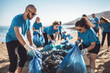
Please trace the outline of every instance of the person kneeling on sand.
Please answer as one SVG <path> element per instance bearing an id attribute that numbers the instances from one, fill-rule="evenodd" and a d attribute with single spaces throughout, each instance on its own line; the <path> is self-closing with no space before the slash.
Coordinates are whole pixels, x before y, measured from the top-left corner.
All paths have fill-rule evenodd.
<path id="1" fill-rule="evenodd" d="M 95 60 L 98 53 L 100 49 L 100 41 L 97 35 L 93 29 L 90 27 L 93 27 L 93 24 L 89 21 L 87 17 L 84 17 L 82 18 L 78 21 L 75 23 L 75 26 L 78 32 L 78 41 L 77 39 L 76 44 L 79 44 L 81 42 L 81 38 L 83 41 L 79 47 L 81 51 L 82 56 L 83 55 L 88 51 L 90 55 L 90 73 L 94 73 L 95 71 Z"/>
<path id="2" fill-rule="evenodd" d="M 15 71 L 17 67 L 18 57 L 17 55 L 19 55 L 19 59 L 20 58 L 18 66 L 19 66 L 18 69 L 18 73 L 22 73 L 24 65 L 26 61 L 27 57 L 27 51 L 33 55 L 34 56 L 35 56 L 34 52 L 31 50 L 34 50 L 35 46 L 33 44 L 31 36 L 30 25 L 30 21 L 28 20 L 31 20 L 36 14 L 36 7 L 35 9 L 34 5 L 31 5 L 31 4 L 27 6 L 24 13 L 22 14 L 20 14 L 14 17 L 12 21 L 11 25 L 7 33 L 6 38 L 6 44 L 8 52 L 10 63 L 9 69 L 9 73 L 15 73 Z M 23 36 L 25 36 L 25 34 L 27 34 L 27 38 L 30 44 L 30 46 L 28 45 Z M 19 54 L 16 54 L 15 50 L 17 49 L 17 53 Z"/>

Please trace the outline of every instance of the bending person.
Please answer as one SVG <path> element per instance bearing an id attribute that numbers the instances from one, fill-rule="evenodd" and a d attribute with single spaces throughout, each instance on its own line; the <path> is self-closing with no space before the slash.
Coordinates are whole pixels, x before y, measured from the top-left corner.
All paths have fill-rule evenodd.
<path id="1" fill-rule="evenodd" d="M 15 73 L 15 71 L 17 67 L 17 65 L 19 66 L 18 69 L 18 73 L 22 73 L 24 65 L 26 61 L 27 57 L 27 51 L 33 54 L 34 56 L 34 52 L 32 51 L 33 47 L 36 47 L 33 45 L 30 29 L 30 21 L 36 14 L 36 7 L 35 9 L 34 5 L 28 5 L 26 8 L 24 13 L 22 14 L 20 14 L 14 17 L 12 21 L 11 25 L 7 33 L 6 38 L 6 45 L 8 52 L 10 63 L 9 69 L 9 73 Z M 15 52 L 16 48 L 17 50 L 17 52 L 20 58 L 19 63 L 20 64 L 17 64 L 18 60 L 18 58 Z M 24 37 L 26 33 L 27 34 L 27 38 L 29 42 L 29 46 L 25 39 Z"/>
<path id="2" fill-rule="evenodd" d="M 48 39 L 49 39 L 51 43 L 55 43 L 58 32 L 59 24 L 56 20 L 54 23 L 53 21 L 53 24 L 51 26 L 44 28 L 43 33 L 45 41 L 45 45 L 49 44 L 48 43 Z M 52 35 L 56 34 L 55 35 L 55 36 Z"/>
<path id="3" fill-rule="evenodd" d="M 81 42 L 81 38 L 83 40 L 82 44 L 80 46 L 81 52 L 83 56 L 87 51 L 88 51 L 90 55 L 90 73 L 94 73 L 95 71 L 95 60 L 100 48 L 100 42 L 98 37 L 95 32 L 91 27 L 93 27 L 93 24 L 87 19 L 89 18 L 83 17 L 85 18 L 81 18 L 81 20 L 77 21 L 75 24 L 75 26 L 78 31 L 78 40 L 75 42 L 77 43 Z"/>

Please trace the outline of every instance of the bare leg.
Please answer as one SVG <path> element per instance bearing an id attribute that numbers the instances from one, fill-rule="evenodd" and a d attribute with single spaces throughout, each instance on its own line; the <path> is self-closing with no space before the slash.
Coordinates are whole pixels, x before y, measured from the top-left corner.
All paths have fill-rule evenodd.
<path id="1" fill-rule="evenodd" d="M 22 73 L 23 71 L 23 67 L 18 67 L 18 73 Z"/>
<path id="2" fill-rule="evenodd" d="M 90 69 L 94 70 L 95 71 L 95 61 L 97 54 L 91 53 L 90 54 Z M 94 72 L 90 72 L 93 73 L 94 73 Z"/>

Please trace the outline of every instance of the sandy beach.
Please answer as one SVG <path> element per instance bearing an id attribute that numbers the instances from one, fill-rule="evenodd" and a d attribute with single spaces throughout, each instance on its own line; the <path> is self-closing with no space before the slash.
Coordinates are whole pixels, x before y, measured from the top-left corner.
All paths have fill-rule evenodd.
<path id="1" fill-rule="evenodd" d="M 96 60 L 96 68 L 95 73 L 110 73 L 110 52 L 106 52 L 107 44 L 106 46 L 107 42 L 105 41 L 103 48 L 99 53 Z M 0 42 L 0 73 L 7 73 L 8 72 L 9 64 L 9 60 L 7 51 L 6 44 L 2 42 L 1 44 Z M 77 38 L 77 33 L 71 34 L 73 37 L 73 39 L 68 42 L 75 44 L 74 43 Z M 27 73 L 28 72 L 28 68 L 29 62 L 26 62 L 24 69 L 24 72 L 22 73 Z M 56 45 L 60 43 L 62 41 L 58 40 L 57 39 Z M 102 37 L 101 36 L 100 34 L 100 41 Z M 41 48 L 43 47 L 39 48 L 39 49 L 43 49 Z M 15 72 L 17 73 L 17 71 Z"/>

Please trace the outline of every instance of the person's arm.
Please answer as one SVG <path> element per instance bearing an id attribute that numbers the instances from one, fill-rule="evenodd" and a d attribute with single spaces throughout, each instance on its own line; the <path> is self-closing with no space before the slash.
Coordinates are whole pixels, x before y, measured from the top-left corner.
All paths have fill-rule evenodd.
<path id="1" fill-rule="evenodd" d="M 29 43 L 32 47 L 33 43 L 31 33 L 31 31 L 27 31 L 27 38 L 29 42 Z"/>
<path id="2" fill-rule="evenodd" d="M 49 34 L 47 34 L 47 38 L 52 42 L 52 40 Z"/>
<path id="3" fill-rule="evenodd" d="M 58 32 L 55 33 L 54 41 L 55 41 L 58 34 Z"/>
<path id="4" fill-rule="evenodd" d="M 103 32 L 103 27 L 101 25 L 101 29 Z"/>
<path id="5" fill-rule="evenodd" d="M 92 42 L 94 43 L 90 43 L 92 44 L 87 48 L 88 50 L 88 51 L 94 48 L 96 43 L 97 42 Z"/>
<path id="6" fill-rule="evenodd" d="M 36 29 L 33 27 L 33 31 L 36 31 L 38 30 L 34 30 Z"/>
<path id="7" fill-rule="evenodd" d="M 43 35 L 43 27 L 41 27 L 41 31 Z"/>
<path id="8" fill-rule="evenodd" d="M 81 41 L 81 37 L 78 37 L 77 39 L 79 42 L 80 44 Z"/>
<path id="9" fill-rule="evenodd" d="M 16 27 L 18 26 L 14 27 L 15 33 L 18 40 L 23 46 L 26 44 L 25 40 L 23 36 L 20 32 L 20 27 Z"/>

